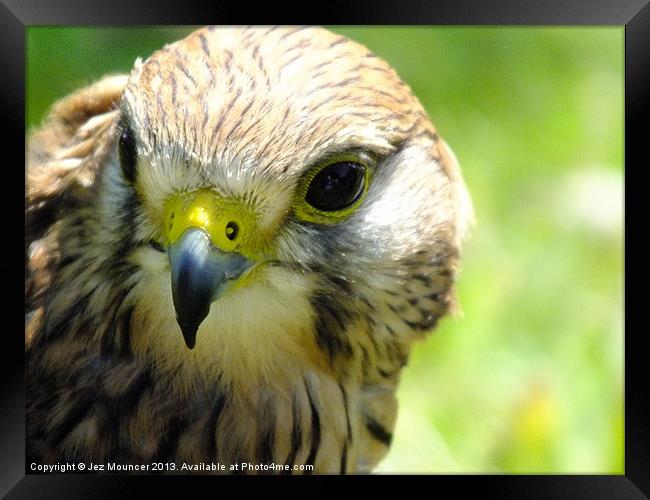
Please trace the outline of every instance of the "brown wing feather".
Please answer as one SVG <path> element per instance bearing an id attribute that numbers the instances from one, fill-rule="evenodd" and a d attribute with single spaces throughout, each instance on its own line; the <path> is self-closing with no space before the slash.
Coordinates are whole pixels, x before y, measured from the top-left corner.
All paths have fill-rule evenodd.
<path id="1" fill-rule="evenodd" d="M 40 127 L 31 133 L 27 143 L 26 162 L 25 228 L 26 290 L 26 340 L 28 344 L 40 322 L 42 297 L 50 281 L 50 272 L 58 257 L 56 238 L 52 236 L 54 226 L 61 212 L 86 204 L 94 190 L 94 180 L 112 143 L 111 139 L 118 114 L 117 103 L 121 96 L 127 79 L 125 75 L 107 77 L 62 99 L 53 106 L 49 115 Z"/>

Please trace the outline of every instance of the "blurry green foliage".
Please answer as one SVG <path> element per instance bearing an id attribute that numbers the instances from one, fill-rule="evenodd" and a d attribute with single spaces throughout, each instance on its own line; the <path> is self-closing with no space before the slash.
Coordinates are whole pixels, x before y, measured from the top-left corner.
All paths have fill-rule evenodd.
<path id="1" fill-rule="evenodd" d="M 623 473 L 623 211 L 623 28 L 333 27 L 335 31 L 359 41 L 392 64 L 424 104 L 438 130 L 456 152 L 475 204 L 476 224 L 466 244 L 458 295 L 463 314 L 446 320 L 430 338 L 415 347 L 399 391 L 401 406 L 393 448 L 378 470 L 388 472 L 506 472 Z M 27 124 L 36 125 L 57 98 L 108 73 L 128 72 L 135 60 L 189 33 L 193 28 L 38 28 L 28 29 Z"/>

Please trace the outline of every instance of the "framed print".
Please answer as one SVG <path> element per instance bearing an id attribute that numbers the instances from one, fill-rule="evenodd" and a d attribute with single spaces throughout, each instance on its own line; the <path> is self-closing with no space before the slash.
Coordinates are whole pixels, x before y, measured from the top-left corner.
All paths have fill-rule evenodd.
<path id="1" fill-rule="evenodd" d="M 23 135 L 24 187 L 24 235 L 24 338 L 11 334 L 4 368 L 3 491 L 10 498 L 32 497 L 44 489 L 68 497 L 115 494 L 123 489 L 193 474 L 363 476 L 363 480 L 444 481 L 460 491 L 475 487 L 502 497 L 642 498 L 649 493 L 647 396 L 638 322 L 636 257 L 644 245 L 632 243 L 643 213 L 638 176 L 647 103 L 648 5 L 630 0 L 618 6 L 513 5 L 398 8 L 386 2 L 369 17 L 361 2 L 336 15 L 324 11 L 322 19 L 261 19 L 246 27 L 241 13 L 216 7 L 213 14 L 165 3 L 153 14 L 142 5 L 96 11 L 60 1 L 39 9 L 35 2 L 1 7 L 7 71 L 0 78 L 11 151 Z M 7 220 L 18 219 L 21 191 L 12 188 Z M 21 309 L 17 292 L 5 299 L 9 318 Z"/>

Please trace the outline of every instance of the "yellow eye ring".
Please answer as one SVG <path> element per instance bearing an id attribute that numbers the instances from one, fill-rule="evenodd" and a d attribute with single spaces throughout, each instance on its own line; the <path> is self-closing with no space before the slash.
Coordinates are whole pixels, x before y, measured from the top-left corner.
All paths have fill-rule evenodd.
<path id="1" fill-rule="evenodd" d="M 359 207 L 367 193 L 370 177 L 370 167 L 356 156 L 346 155 L 329 159 L 313 168 L 303 177 L 296 192 L 294 204 L 294 212 L 297 218 L 304 221 L 325 224 L 334 224 L 348 217 Z"/>

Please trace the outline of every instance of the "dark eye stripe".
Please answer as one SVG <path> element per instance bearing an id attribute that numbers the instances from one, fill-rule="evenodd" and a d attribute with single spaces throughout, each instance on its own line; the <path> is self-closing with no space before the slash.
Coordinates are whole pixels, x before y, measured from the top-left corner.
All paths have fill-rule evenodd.
<path id="1" fill-rule="evenodd" d="M 327 166 L 315 175 L 308 188 L 305 199 L 312 207 L 322 211 L 334 211 L 341 210 L 353 204 L 363 192 L 364 186 L 365 169 L 362 165 L 352 162 L 339 162 Z"/>
<path id="2" fill-rule="evenodd" d="M 149 241 L 149 246 L 153 248 L 155 250 L 159 252 L 164 252 L 165 250 L 163 246 L 161 244 L 154 240 L 150 240 L 152 241 Z"/>
<path id="3" fill-rule="evenodd" d="M 126 179 L 130 182 L 134 182 L 136 175 L 137 153 L 135 145 L 135 141 L 133 131 L 129 126 L 125 126 L 120 134 L 118 148 L 119 154 L 119 158 L 123 173 Z"/>

